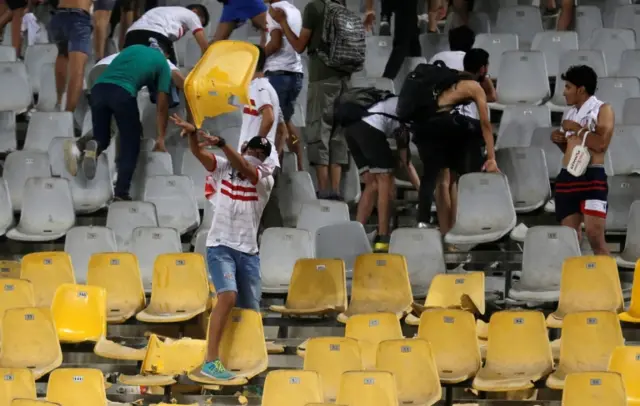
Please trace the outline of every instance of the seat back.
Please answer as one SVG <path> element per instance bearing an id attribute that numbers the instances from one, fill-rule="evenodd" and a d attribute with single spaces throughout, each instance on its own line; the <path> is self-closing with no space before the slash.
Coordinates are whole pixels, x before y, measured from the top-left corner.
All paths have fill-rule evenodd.
<path id="1" fill-rule="evenodd" d="M 47 154 L 42 152 L 28 151 L 14 151 L 7 155 L 4 166 L 3 176 L 7 183 L 9 194 L 14 211 L 20 211 L 22 207 L 25 183 L 28 178 L 35 177 L 50 177 L 50 166 Z"/>
<path id="2" fill-rule="evenodd" d="M 548 176 L 548 171 L 544 152 L 541 148 L 533 147 L 527 147 L 525 148 L 507 148 L 496 151 L 496 160 L 501 170 L 507 177 L 514 206 L 517 213 L 524 213 L 531 212 L 543 206 L 547 201 L 551 195 L 551 189 Z"/>
<path id="3" fill-rule="evenodd" d="M 146 353 L 141 368 L 141 373 L 145 374 L 176 375 L 184 374 L 201 365 L 205 358 L 206 354 L 206 341 L 188 338 L 184 338 L 179 340 L 166 339 L 162 340 L 156 335 L 152 334 L 149 339 Z"/>
<path id="4" fill-rule="evenodd" d="M 323 398 L 322 393 L 322 386 L 320 381 L 320 377 L 315 371 L 293 370 L 276 370 L 268 373 L 265 380 L 262 401 L 262 406 L 306 406 L 313 402 L 322 402 Z"/>
<path id="5" fill-rule="evenodd" d="M 5 278 L 10 279 L 20 279 L 21 266 L 20 262 L 16 261 L 8 260 L 0 260 L 0 280 Z"/>
<path id="6" fill-rule="evenodd" d="M 86 283 L 90 259 L 95 253 L 110 252 L 118 251 L 115 235 L 113 231 L 107 227 L 93 226 L 78 226 L 70 228 L 65 237 L 65 242 L 64 251 L 70 255 L 73 266 L 75 278 L 78 283 Z"/>
<path id="7" fill-rule="evenodd" d="M 116 238 L 118 249 L 122 251 L 129 251 L 134 229 L 144 226 L 153 227 L 158 227 L 158 221 L 155 207 L 152 203 L 135 201 L 130 202 L 124 201 L 119 202 L 110 203 L 107 215 L 106 226 L 114 231 Z"/>
<path id="8" fill-rule="evenodd" d="M 157 257 L 163 254 L 174 254 L 183 252 L 179 234 L 176 229 L 165 227 L 154 227 L 144 226 L 133 229 L 132 239 L 130 247 L 132 253 L 136 256 L 145 289 L 150 291 L 152 282 L 154 265 Z"/>
<path id="9" fill-rule="evenodd" d="M 75 284 L 75 279 L 70 256 L 64 252 L 38 252 L 25 255 L 22 260 L 21 265 L 21 273 L 20 278 L 29 280 L 33 284 L 36 306 L 50 307 L 55 293 L 58 287 L 63 284 L 68 283 Z"/>
<path id="10" fill-rule="evenodd" d="M 484 294 L 485 280 L 483 272 L 470 272 L 465 274 L 438 274 L 434 278 L 429 289 L 425 303 L 425 307 L 432 308 L 461 308 L 475 313 L 484 314 L 485 310 L 485 298 Z"/>
<path id="11" fill-rule="evenodd" d="M 289 228 L 271 227 L 264 231 L 261 238 L 260 251 L 260 270 L 262 281 L 263 291 L 268 292 L 286 292 L 293 279 L 292 273 L 295 273 L 296 265 L 298 261 L 304 258 L 314 258 L 314 248 L 312 235 L 306 230 L 293 229 Z"/>
<path id="12" fill-rule="evenodd" d="M 356 221 L 348 221 L 324 226 L 317 229 L 315 235 L 315 255 L 319 258 L 338 258 L 344 261 L 348 274 L 353 270 L 358 257 L 362 254 L 367 254 L 371 252 L 371 244 L 366 234 L 366 232 L 362 224 Z"/>
<path id="13" fill-rule="evenodd" d="M 600 28 L 595 30 L 587 43 L 587 49 L 599 50 L 603 52 L 605 59 L 608 74 L 614 76 L 619 72 L 622 55 L 625 50 L 630 50 L 635 49 L 635 34 L 633 30 L 627 29 Z"/>
<path id="14" fill-rule="evenodd" d="M 630 403 L 640 401 L 640 388 L 639 384 L 640 374 L 640 346 L 621 346 L 615 348 L 612 354 L 609 362 L 608 371 L 617 373 L 621 375 L 624 383 L 627 399 Z"/>
<path id="15" fill-rule="evenodd" d="M 96 342 L 101 338 L 106 336 L 107 326 L 106 318 L 107 312 L 106 306 L 107 292 L 103 287 L 69 284 L 62 284 L 56 291 L 51 307 L 60 342 L 74 342 L 92 341 Z"/>
<path id="16" fill-rule="evenodd" d="M 47 388 L 47 401 L 58 403 L 65 406 L 83 406 L 87 405 L 96 406 L 107 406 L 104 377 L 101 371 L 97 369 L 83 368 L 59 368 L 51 373 Z"/>
<path id="17" fill-rule="evenodd" d="M 25 141 L 24 150 L 28 150 L 48 153 L 50 142 L 56 137 L 74 138 L 74 126 L 72 113 L 68 112 L 34 112 L 30 118 Z"/>
<path id="18" fill-rule="evenodd" d="M 518 50 L 519 46 L 519 37 L 515 34 L 509 34 L 505 33 L 499 34 L 478 34 L 475 39 L 474 48 L 481 48 L 487 51 L 490 56 L 489 75 L 493 77 L 498 77 L 503 52 L 509 51 Z"/>
<path id="19" fill-rule="evenodd" d="M 598 84 L 595 96 L 599 99 L 610 104 L 615 114 L 616 124 L 623 124 L 624 110 L 625 101 L 629 98 L 636 97 L 640 97 L 640 79 L 637 77 L 605 77 L 603 78 L 598 78 Z M 613 137 L 612 141 L 617 138 L 619 137 Z"/>
<path id="20" fill-rule="evenodd" d="M 267 368 L 268 358 L 265 341 L 265 338 L 261 314 L 253 310 L 234 308 L 228 318 L 219 348 L 220 358 L 227 369 L 234 372 L 243 372 L 250 371 L 256 374 L 263 372 Z"/>
<path id="21" fill-rule="evenodd" d="M 399 400 L 394 377 L 392 373 L 385 371 L 350 371 L 344 373 L 340 381 L 340 387 L 336 403 L 342 403 L 351 406 L 397 406 Z"/>
<path id="22" fill-rule="evenodd" d="M 30 281 L 21 279 L 8 279 L 0 279 L 0 315 L 3 315 L 6 310 L 14 308 L 29 307 L 35 307 L 35 297 L 32 285 Z"/>
<path id="23" fill-rule="evenodd" d="M 156 176 L 147 177 L 145 183 L 144 200 L 153 203 L 156 207 L 159 225 L 163 227 L 175 228 L 181 235 L 194 229 L 199 225 L 200 219 L 197 202 L 195 198 L 193 182 L 187 176 L 167 175 L 158 175 Z"/>
<path id="24" fill-rule="evenodd" d="M 496 89 L 498 101 L 503 104 L 515 104 L 519 103 L 538 104 L 550 95 L 550 91 L 546 61 L 543 53 L 539 51 L 507 51 L 502 54 L 498 76 L 499 78 Z M 522 77 L 527 77 L 526 81 L 522 80 Z"/>
<path id="25" fill-rule="evenodd" d="M 296 261 L 290 283 L 286 301 L 286 307 L 292 309 L 309 309 L 325 307 L 333 307 L 338 311 L 344 311 L 347 307 L 346 275 L 344 262 L 338 259 L 322 259 L 302 258 Z"/>
<path id="26" fill-rule="evenodd" d="M 386 340 L 401 339 L 403 338 L 402 330 L 397 316 L 393 313 L 370 313 L 368 314 L 358 314 L 351 317 L 347 320 L 345 331 L 345 337 L 353 338 L 357 340 L 361 350 L 362 363 L 364 369 L 374 369 L 376 364 L 376 360 L 379 343 Z"/>
<path id="27" fill-rule="evenodd" d="M 546 62 L 548 75 L 554 77 L 558 74 L 559 61 L 562 54 L 565 52 L 579 49 L 578 33 L 570 31 L 542 31 L 535 34 L 532 44 L 531 49 L 535 51 L 540 51 L 544 54 Z"/>
<path id="28" fill-rule="evenodd" d="M 0 405 L 12 405 L 12 400 L 17 398 L 32 399 L 36 399 L 37 395 L 35 381 L 32 372 L 26 368 L 0 368 Z"/>
<path id="29" fill-rule="evenodd" d="M 570 374 L 566 377 L 562 400 L 562 406 L 599 406 L 605 404 L 612 406 L 623 406 L 627 405 L 627 397 L 625 393 L 625 388 L 623 380 L 619 374 L 611 372 L 583 372 Z"/>
<path id="30" fill-rule="evenodd" d="M 530 147 L 533 134 L 536 128 L 541 127 L 547 127 L 551 126 L 551 114 L 548 106 L 521 105 L 510 105 L 505 109 L 501 118 L 499 129 L 498 138 L 496 146 L 500 148 L 517 147 Z"/>

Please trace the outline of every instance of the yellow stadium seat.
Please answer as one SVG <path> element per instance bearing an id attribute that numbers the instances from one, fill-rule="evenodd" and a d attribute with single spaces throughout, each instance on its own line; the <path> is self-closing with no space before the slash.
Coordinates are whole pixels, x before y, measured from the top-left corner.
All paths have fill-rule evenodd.
<path id="1" fill-rule="evenodd" d="M 13 368 L 28 368 L 33 372 L 34 379 L 38 379 L 62 364 L 62 354 L 56 330 L 50 308 L 22 308 L 10 309 L 6 311 L 2 320 L 2 344 L 0 348 L 0 367 Z"/>
<path id="2" fill-rule="evenodd" d="M 20 262 L 16 261 L 6 260 L 0 260 L 0 279 L 4 278 L 19 279 L 21 270 L 20 272 L 21 267 Z"/>
<path id="3" fill-rule="evenodd" d="M 640 406 L 640 346 L 623 346 L 616 347 L 611 356 L 609 363 L 608 371 L 619 373 L 623 379 L 626 391 L 627 401 L 629 406 Z"/>
<path id="4" fill-rule="evenodd" d="M 51 402 L 58 403 L 64 406 L 107 406 L 107 402 L 104 381 L 104 377 L 101 371 L 97 369 L 83 368 L 59 368 L 51 373 L 48 382 L 46 400 Z"/>
<path id="5" fill-rule="evenodd" d="M 619 314 L 620 320 L 624 322 L 636 323 L 640 323 L 640 261 L 637 261 L 635 266 L 633 282 L 630 306 L 628 310 Z"/>
<path id="6" fill-rule="evenodd" d="M 405 404 L 429 406 L 439 402 L 442 396 L 442 392 L 436 364 L 430 345 L 425 339 L 400 339 L 398 340 L 389 340 L 381 342 L 378 348 L 376 370 L 391 372 L 394 375 L 400 404 Z"/>
<path id="7" fill-rule="evenodd" d="M 427 309 L 421 316 L 418 337 L 427 340 L 431 345 L 441 382 L 448 384 L 460 383 L 475 376 L 481 365 L 482 360 L 480 353 L 473 314 L 460 309 Z"/>
<path id="8" fill-rule="evenodd" d="M 192 113 L 195 125 L 200 128 L 205 117 L 214 117 L 231 111 L 236 108 L 229 104 L 229 99 L 233 96 L 237 97 L 237 103 L 246 105 L 250 104 L 248 93 L 249 85 L 253 77 L 259 56 L 259 52 L 256 46 L 247 42 L 226 40 L 217 42 L 211 45 L 187 77 L 184 86 L 186 99 Z"/>
<path id="9" fill-rule="evenodd" d="M 541 312 L 533 311 L 502 311 L 492 314 L 489 326 L 489 336 L 486 361 L 484 365 L 477 374 L 473 382 L 474 389 L 482 391 L 503 392 L 529 389 L 534 387 L 534 383 L 549 374 L 553 369 L 553 361 L 544 316 Z"/>
<path id="10" fill-rule="evenodd" d="M 178 340 L 174 340 L 167 338 L 163 340 L 153 333 L 149 339 L 145 357 L 142 363 L 140 374 L 135 376 L 119 375 L 119 382 L 126 385 L 139 386 L 163 386 L 175 384 L 174 376 L 186 374 L 189 371 L 201 365 L 205 358 L 206 354 L 206 341 L 187 338 Z"/>
<path id="11" fill-rule="evenodd" d="M 270 306 L 271 311 L 293 316 L 298 315 L 320 315 L 328 313 L 345 311 L 347 307 L 347 301 L 346 278 L 344 261 L 337 259 L 299 259 L 295 265 L 289 286 L 285 306 L 275 305 Z"/>
<path id="12" fill-rule="evenodd" d="M 461 308 L 476 314 L 484 314 L 485 310 L 485 277 L 484 272 L 471 272 L 464 274 L 439 274 L 435 275 L 430 285 L 424 305 L 416 303 L 412 305 L 414 312 L 419 315 L 427 308 Z M 408 315 L 404 322 L 411 325 L 419 325 L 419 318 L 413 315 Z"/>
<path id="13" fill-rule="evenodd" d="M 74 273 L 70 256 L 65 252 L 39 252 L 25 255 L 22 260 L 21 265 L 21 274 L 20 278 L 30 280 L 33 285 L 35 296 L 36 306 L 41 307 L 47 307 L 51 306 L 54 294 L 59 286 L 66 283 L 74 284 L 75 280 Z"/>
<path id="14" fill-rule="evenodd" d="M 199 383 L 235 386 L 245 384 L 250 379 L 265 371 L 268 366 L 268 357 L 261 314 L 253 310 L 234 308 L 231 313 L 226 323 L 219 349 L 220 359 L 227 369 L 235 373 L 235 378 L 228 381 L 216 381 L 201 374 L 200 367 L 190 372 L 189 378 Z"/>
<path id="15" fill-rule="evenodd" d="M 567 376 L 562 398 L 562 406 L 627 406 L 625 390 L 622 378 L 619 374 L 610 372 L 584 372 L 580 373 L 572 373 Z"/>
<path id="16" fill-rule="evenodd" d="M 23 368 L 0 368 L 0 406 L 7 406 L 11 405 L 11 400 L 17 398 L 36 399 L 36 387 L 34 378 L 32 373 L 29 369 Z"/>
<path id="17" fill-rule="evenodd" d="M 123 323 L 145 307 L 146 301 L 137 259 L 135 255 L 130 253 L 100 253 L 92 255 L 88 264 L 87 284 L 102 287 L 107 291 L 107 323 Z"/>
<path id="18" fill-rule="evenodd" d="M 553 389 L 562 389 L 567 375 L 573 373 L 583 372 L 606 371 L 610 357 L 616 347 L 624 345 L 621 327 L 617 315 L 610 312 L 601 311 L 597 312 L 588 312 L 572 313 L 565 316 L 561 333 L 560 356 L 559 363 L 555 371 L 547 379 L 546 385 Z"/>
<path id="19" fill-rule="evenodd" d="M 336 403 L 344 404 L 350 406 L 397 406 L 399 403 L 395 380 L 392 373 L 385 371 L 350 371 L 343 374 L 340 383 L 340 387 Z"/>
<path id="20" fill-rule="evenodd" d="M 14 399 L 13 401 L 7 404 L 7 405 L 14 406 L 63 406 L 61 404 L 45 401 L 46 400 L 26 399 Z"/>
<path id="21" fill-rule="evenodd" d="M 323 402 L 322 388 L 319 375 L 315 371 L 293 370 L 276 370 L 269 373 L 266 378 L 264 386 L 264 393 L 262 399 L 262 406 L 304 406 L 312 402 Z"/>
<path id="22" fill-rule="evenodd" d="M 404 256 L 396 254 L 364 254 L 357 257 L 354 267 L 352 285 L 351 300 L 346 311 L 338 315 L 338 321 L 345 322 L 352 315 L 381 312 L 389 312 L 394 313 L 400 318 L 410 311 L 413 298 L 409 280 L 406 261 Z"/>
<path id="23" fill-rule="evenodd" d="M 607 311 L 619 313 L 623 310 L 623 299 L 617 264 L 613 257 L 605 256 L 583 256 L 564 259 L 562 271 L 558 309 L 547 317 L 547 325 L 551 328 L 561 328 L 565 315 L 572 313 L 590 311 Z"/>
<path id="24" fill-rule="evenodd" d="M 206 311 L 209 299 L 209 284 L 206 272 L 206 266 L 202 255 L 195 253 L 181 253 L 179 254 L 166 254 L 158 255 L 154 264 L 152 284 L 152 291 L 149 306 L 135 316 L 139 321 L 153 323 L 169 323 L 187 321 Z"/>
<path id="25" fill-rule="evenodd" d="M 374 313 L 370 314 L 362 314 L 353 316 L 347 321 L 345 331 L 345 337 L 357 339 L 361 349 L 362 369 L 375 369 L 378 347 L 379 343 L 386 340 L 399 339 L 403 338 L 402 331 L 400 323 L 395 314 L 391 313 Z"/>
<path id="26" fill-rule="evenodd" d="M 343 337 L 317 337 L 309 340 L 306 349 L 307 349 L 304 364 L 304 370 L 313 371 L 317 372 L 320 376 L 324 399 L 325 402 L 334 402 L 338 392 L 341 376 L 345 371 L 362 370 L 361 351 L 357 341 L 355 339 Z"/>
<path id="27" fill-rule="evenodd" d="M 348 405 L 344 405 L 332 403 L 309 403 L 304 406 L 346 406 Z"/>
<path id="28" fill-rule="evenodd" d="M 89 341 L 97 342 L 102 337 L 106 335 L 106 289 L 96 286 L 92 286 L 69 284 L 63 284 L 57 290 L 51 307 L 60 342 L 75 343 Z"/>
<path id="29" fill-rule="evenodd" d="M 26 280 L 16 279 L 10 279 L 0 279 L 0 320 L 6 309 L 26 307 L 35 307 L 35 300 L 32 283 Z"/>

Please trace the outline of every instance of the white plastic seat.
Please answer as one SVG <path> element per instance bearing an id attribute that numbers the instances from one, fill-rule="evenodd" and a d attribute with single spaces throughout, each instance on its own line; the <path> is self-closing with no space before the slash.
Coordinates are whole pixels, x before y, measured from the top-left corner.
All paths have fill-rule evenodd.
<path id="1" fill-rule="evenodd" d="M 563 154 L 559 148 L 551 141 L 551 134 L 553 130 L 558 129 L 555 127 L 541 127 L 534 130 L 531 140 L 531 147 L 538 147 L 543 149 L 547 166 L 548 174 L 549 179 L 555 179 L 561 170 L 562 164 Z"/>
<path id="2" fill-rule="evenodd" d="M 65 239 L 64 251 L 68 253 L 72 261 L 74 273 L 77 283 L 82 284 L 86 283 L 87 277 L 89 260 L 93 254 L 98 253 L 118 251 L 116 243 L 115 235 L 112 230 L 106 227 L 96 226 L 76 226 L 68 230 Z"/>
<path id="3" fill-rule="evenodd" d="M 387 36 L 368 36 L 366 39 L 366 54 L 364 70 L 368 77 L 382 77 L 385 67 L 391 53 L 392 47 L 392 38 Z"/>
<path id="4" fill-rule="evenodd" d="M 40 87 L 38 95 L 38 100 L 36 106 L 36 111 L 52 112 L 57 110 L 56 106 L 57 102 L 57 94 L 55 80 L 55 63 L 44 63 L 40 69 Z"/>
<path id="5" fill-rule="evenodd" d="M 640 79 L 637 77 L 606 77 L 604 78 L 598 78 L 598 83 L 595 96 L 599 99 L 610 104 L 615 114 L 616 124 L 623 124 L 623 115 L 625 100 L 632 97 L 640 97 Z M 640 76 L 640 71 L 636 74 Z"/>
<path id="6" fill-rule="evenodd" d="M 7 237 L 14 240 L 23 241 L 53 241 L 63 236 L 75 224 L 75 216 L 70 188 L 67 180 L 59 178 L 35 177 L 26 180 L 24 189 L 20 220 L 17 226 L 7 232 Z"/>
<path id="7" fill-rule="evenodd" d="M 493 77 L 498 77 L 502 56 L 505 51 L 514 51 L 519 49 L 519 39 L 517 35 L 504 33 L 502 34 L 493 34 L 480 34 L 476 36 L 474 47 L 483 49 L 489 53 L 490 57 L 489 74 Z"/>
<path id="8" fill-rule="evenodd" d="M 309 173 L 305 171 L 299 171 L 291 173 L 282 173 L 279 178 L 274 191 L 278 199 L 279 207 L 284 226 L 294 226 L 296 225 L 304 203 L 318 201 L 311 178 Z"/>
<path id="9" fill-rule="evenodd" d="M 174 254 L 182 252 L 180 236 L 175 229 L 163 227 L 137 227 L 133 232 L 130 250 L 137 257 L 144 288 L 150 292 L 152 283 L 154 266 L 157 256 L 164 254 Z"/>
<path id="10" fill-rule="evenodd" d="M 526 148 L 507 148 L 496 151 L 496 159 L 501 170 L 507 177 L 516 213 L 527 213 L 536 210 L 544 205 L 551 195 L 548 173 L 544 151 L 540 148 L 536 147 L 528 147 Z"/>
<path id="11" fill-rule="evenodd" d="M 298 217 L 296 228 L 308 230 L 314 235 L 318 228 L 328 225 L 349 221 L 350 219 L 347 203 L 339 202 L 319 199 L 313 202 L 302 203 L 300 213 Z"/>
<path id="12" fill-rule="evenodd" d="M 551 77 L 557 77 L 560 58 L 562 54 L 568 51 L 579 49 L 578 34 L 572 31 L 543 31 L 535 34 L 531 48 L 534 51 L 539 51 L 543 53 L 545 57 L 547 69 L 547 74 Z"/>
<path id="13" fill-rule="evenodd" d="M 477 12 L 473 11 L 468 13 L 468 25 L 476 34 L 483 33 L 487 33 L 491 32 L 491 21 L 490 17 L 487 13 L 483 12 Z M 452 28 L 457 27 L 464 24 L 459 15 L 455 12 L 449 13 L 445 22 L 444 32 L 449 32 Z"/>
<path id="14" fill-rule="evenodd" d="M 459 202 L 456 215 L 456 222 L 453 228 L 445 235 L 445 241 L 454 244 L 476 244 L 496 241 L 508 233 L 516 224 L 516 215 L 507 179 L 504 175 L 488 173 L 469 173 L 461 177 L 459 183 Z"/>
<path id="15" fill-rule="evenodd" d="M 0 236 L 4 235 L 9 228 L 13 225 L 14 221 L 14 215 L 11 201 L 8 188 L 7 183 L 4 179 L 0 178 Z"/>
<path id="16" fill-rule="evenodd" d="M 130 196 L 135 200 L 143 200 L 144 192 L 144 186 L 147 178 L 159 175 L 173 175 L 173 168 L 170 153 L 161 152 L 141 151 L 138 160 L 137 165 L 132 180 L 130 191 Z"/>
<path id="17" fill-rule="evenodd" d="M 54 138 L 59 137 L 68 137 L 72 138 L 74 136 L 73 127 L 73 115 L 69 112 L 34 112 L 31 117 L 28 127 L 24 146 L 24 150 L 43 152 L 48 152 L 49 146 Z"/>
<path id="18" fill-rule="evenodd" d="M 16 131 L 16 126 L 15 113 L 12 111 L 0 111 L 0 152 L 6 152 L 13 151 L 17 149 Z"/>
<path id="19" fill-rule="evenodd" d="M 207 171 L 189 149 L 185 149 L 183 153 L 180 175 L 181 174 L 189 177 L 193 183 L 193 193 L 196 199 L 199 209 L 205 209 L 207 202 L 204 192 L 205 186 L 205 180 L 208 175 Z"/>
<path id="20" fill-rule="evenodd" d="M 31 177 L 50 177 L 49 159 L 46 153 L 27 151 L 16 151 L 11 153 L 6 157 L 4 166 L 3 175 L 7 183 L 9 193 L 14 211 L 21 211 L 23 200 L 23 194 L 26 180 Z"/>
<path id="21" fill-rule="evenodd" d="M 635 200 L 640 200 L 640 178 L 633 176 L 610 176 L 608 179 L 608 209 L 606 221 L 606 231 L 624 232 L 626 230 L 630 207 Z"/>
<path id="22" fill-rule="evenodd" d="M 616 7 L 613 13 L 613 27 L 620 29 L 629 29 L 635 31 L 636 33 L 640 32 L 640 23 L 636 17 L 640 11 L 640 5 L 634 4 L 628 4 Z"/>
<path id="23" fill-rule="evenodd" d="M 308 258 L 314 258 L 314 252 L 313 239 L 311 233 L 306 230 L 273 227 L 265 230 L 262 235 L 260 247 L 260 268 L 262 284 L 262 291 L 269 293 L 285 293 L 287 292 L 295 264 L 299 259 Z"/>
<path id="24" fill-rule="evenodd" d="M 11 46 L 1 45 L 0 46 L 0 62 L 16 62 L 16 55 L 15 48 Z"/>
<path id="25" fill-rule="evenodd" d="M 87 179 L 80 164 L 77 175 L 73 176 L 67 171 L 65 165 L 62 165 L 63 170 L 62 177 L 68 180 L 70 185 L 73 200 L 74 208 L 77 213 L 92 213 L 105 207 L 113 197 L 113 185 L 109 169 L 108 158 L 104 153 L 98 157 L 95 177 L 91 180 Z"/>
<path id="26" fill-rule="evenodd" d="M 419 39 L 421 45 L 422 55 L 428 60 L 429 60 L 438 53 L 444 51 L 451 50 L 448 41 L 448 35 L 444 34 L 430 33 L 420 34 Z"/>
<path id="27" fill-rule="evenodd" d="M 354 221 L 347 221 L 318 228 L 315 234 L 315 252 L 316 258 L 336 258 L 344 260 L 348 275 L 352 271 L 357 257 L 362 254 L 372 253 L 371 245 L 363 226 L 361 223 Z"/>
<path id="28" fill-rule="evenodd" d="M 496 32 L 511 33 L 518 35 L 521 47 L 525 49 L 529 48 L 536 33 L 540 32 L 544 30 L 539 8 L 532 6 L 519 6 L 501 7 L 498 12 L 496 23 Z"/>
<path id="29" fill-rule="evenodd" d="M 634 49 L 626 50 L 622 52 L 620 64 L 620 69 L 617 76 L 620 77 L 639 77 L 640 75 L 639 71 L 640 67 L 640 50 Z"/>
<path id="30" fill-rule="evenodd" d="M 640 117 L 637 113 L 640 109 L 640 97 L 633 97 L 625 100 L 624 104 L 622 122 L 623 124 L 628 126 L 631 125 L 636 126 L 640 126 Z"/>
<path id="31" fill-rule="evenodd" d="M 630 50 L 634 49 L 636 44 L 634 31 L 627 29 L 600 28 L 594 31 L 590 39 L 586 45 L 588 49 L 599 50 L 604 53 L 607 69 L 607 73 L 612 76 L 617 74 L 621 66 L 620 64 L 622 55 L 625 50 Z"/>
<path id="32" fill-rule="evenodd" d="M 37 44 L 26 47 L 25 58 L 25 63 L 29 77 L 32 92 L 37 94 L 40 90 L 40 70 L 43 65 L 49 63 L 54 63 L 58 54 L 58 50 L 56 45 L 52 43 L 53 44 Z"/>
<path id="33" fill-rule="evenodd" d="M 536 128 L 541 127 L 551 127 L 551 114 L 548 106 L 518 105 L 512 105 L 505 108 L 500 121 L 498 136 L 496 146 L 497 148 L 520 147 L 527 147 L 531 145 L 531 139 Z"/>
<path id="34" fill-rule="evenodd" d="M 611 168 L 613 175 L 627 175 L 640 174 L 640 164 L 637 160 L 637 157 L 640 156 L 640 138 L 637 138 L 632 135 L 624 136 L 625 129 L 629 132 L 633 132 L 635 128 L 631 127 L 620 126 L 615 128 L 614 135 L 611 139 L 605 159 L 606 160 L 605 167 Z"/>
<path id="35" fill-rule="evenodd" d="M 32 104 L 32 96 L 30 84 L 25 65 L 21 62 L 2 62 L 0 65 L 0 87 L 2 91 L 0 95 L 0 111 L 5 111 L 20 112 L 25 110 Z"/>
<path id="36" fill-rule="evenodd" d="M 133 231 L 138 227 L 158 227 L 158 223 L 155 206 L 151 203 L 145 202 L 129 202 L 123 201 L 121 202 L 114 202 L 109 205 L 106 223 L 106 226 L 114 231 L 119 252 L 120 251 L 129 251 L 133 235 Z"/>
<path id="37" fill-rule="evenodd" d="M 194 187 L 191 179 L 186 176 L 166 175 L 147 177 L 145 185 L 144 200 L 153 203 L 156 207 L 159 226 L 174 228 L 182 235 L 197 228 L 200 222 L 200 218 L 197 204 L 193 190 Z"/>
<path id="38" fill-rule="evenodd" d="M 627 268 L 635 268 L 637 260 L 640 259 L 640 201 L 634 201 L 631 205 L 629 212 L 629 215 L 627 223 L 627 230 L 624 248 L 622 252 L 616 257 L 616 261 L 619 266 Z M 640 281 L 634 281 L 635 283 L 639 283 Z"/>
<path id="39" fill-rule="evenodd" d="M 594 31 L 603 27 L 603 23 L 601 10 L 597 6 L 587 5 L 580 5 L 576 7 L 575 20 L 576 31 L 578 35 L 580 44 L 582 46 L 586 44 Z"/>
<path id="40" fill-rule="evenodd" d="M 563 93 L 565 84 L 561 77 L 571 66 L 580 65 L 586 65 L 592 68 L 596 73 L 598 77 L 603 77 L 607 76 L 607 66 L 602 51 L 596 50 L 578 50 L 564 53 L 561 57 L 555 84 L 555 90 L 552 98 L 548 104 L 552 111 L 561 112 L 568 108 Z"/>

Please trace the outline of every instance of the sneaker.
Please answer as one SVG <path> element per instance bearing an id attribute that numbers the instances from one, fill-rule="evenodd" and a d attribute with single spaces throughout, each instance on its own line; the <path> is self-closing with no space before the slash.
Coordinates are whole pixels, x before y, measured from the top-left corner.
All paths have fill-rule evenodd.
<path id="1" fill-rule="evenodd" d="M 64 146 L 64 155 L 65 165 L 67 170 L 72 176 L 76 176 L 78 171 L 78 163 L 81 156 L 81 152 L 76 143 L 74 139 L 70 139 L 65 141 Z"/>
<path id="2" fill-rule="evenodd" d="M 428 229 L 429 227 L 429 225 L 427 223 L 421 222 L 419 224 L 418 222 L 417 228 L 422 229 Z"/>
<path id="3" fill-rule="evenodd" d="M 391 36 L 391 34 L 390 23 L 387 21 L 381 21 L 380 24 L 379 31 L 379 35 L 382 36 Z"/>
<path id="4" fill-rule="evenodd" d="M 210 362 L 206 362 L 202 365 L 201 369 L 201 373 L 206 376 L 213 379 L 218 380 L 229 380 L 234 379 L 235 375 L 227 370 L 219 359 Z"/>
<path id="5" fill-rule="evenodd" d="M 374 243 L 373 249 L 375 253 L 388 253 L 389 251 L 390 240 L 389 236 L 377 236 Z"/>
<path id="6" fill-rule="evenodd" d="M 98 146 L 96 140 L 91 140 L 86 143 L 82 165 L 82 167 L 84 174 L 88 180 L 92 180 L 95 178 L 97 166 L 97 150 Z"/>

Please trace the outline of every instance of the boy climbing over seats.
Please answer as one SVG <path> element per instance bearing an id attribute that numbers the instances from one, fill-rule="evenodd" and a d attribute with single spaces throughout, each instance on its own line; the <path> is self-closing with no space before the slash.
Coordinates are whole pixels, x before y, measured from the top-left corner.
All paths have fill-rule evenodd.
<path id="1" fill-rule="evenodd" d="M 554 131 L 551 136 L 552 140 L 564 153 L 562 170 L 556 179 L 555 193 L 556 217 L 561 224 L 573 228 L 581 237 L 581 225 L 584 221 L 587 238 L 595 255 L 610 255 L 605 240 L 608 189 L 607 178 L 604 167 L 605 157 L 614 129 L 615 116 L 611 106 L 597 99 L 594 95 L 597 85 L 597 75 L 590 66 L 571 66 L 561 77 L 565 81 L 564 94 L 567 104 L 572 107 L 564 114 L 561 129 Z"/>

